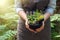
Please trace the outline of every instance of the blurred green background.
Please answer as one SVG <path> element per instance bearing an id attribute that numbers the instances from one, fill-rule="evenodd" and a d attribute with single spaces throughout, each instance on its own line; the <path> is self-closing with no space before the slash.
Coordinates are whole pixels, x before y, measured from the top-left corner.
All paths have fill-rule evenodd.
<path id="1" fill-rule="evenodd" d="M 17 33 L 16 27 L 17 28 L 18 18 L 20 17 L 17 15 L 17 13 L 15 12 L 15 8 L 14 7 L 15 5 L 14 5 L 14 0 L 0 0 L 0 40 L 16 40 L 16 33 Z M 53 16 L 52 15 L 50 20 L 51 20 L 51 38 L 52 40 L 60 40 L 60 14 L 59 14 L 60 13 L 59 9 L 60 9 L 59 6 L 57 5 L 57 10 L 55 11 L 55 14 Z M 59 1 L 58 2 L 59 2 Z M 58 11 L 57 10 L 58 10 Z M 58 11 L 59 11 L 59 12 Z"/>

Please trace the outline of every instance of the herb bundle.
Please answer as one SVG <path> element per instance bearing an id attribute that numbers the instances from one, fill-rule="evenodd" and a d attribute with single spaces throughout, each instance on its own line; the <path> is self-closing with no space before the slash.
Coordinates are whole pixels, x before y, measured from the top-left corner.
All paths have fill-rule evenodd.
<path id="1" fill-rule="evenodd" d="M 40 12 L 36 11 L 34 14 L 31 14 L 27 16 L 28 18 L 30 28 L 35 30 L 36 29 L 41 27 L 42 23 L 42 22 L 44 19 L 44 14 L 43 16 L 42 12 Z"/>

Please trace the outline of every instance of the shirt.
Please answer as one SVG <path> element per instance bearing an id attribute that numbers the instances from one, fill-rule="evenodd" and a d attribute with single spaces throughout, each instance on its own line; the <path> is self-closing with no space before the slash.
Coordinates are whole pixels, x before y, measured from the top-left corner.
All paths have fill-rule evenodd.
<path id="1" fill-rule="evenodd" d="M 56 0 L 50 0 L 49 4 L 48 5 L 48 6 L 45 11 L 51 14 L 53 14 L 56 7 Z M 15 7 L 17 14 L 18 12 L 23 10 L 21 3 L 21 1 L 19 0 L 15 0 Z"/>

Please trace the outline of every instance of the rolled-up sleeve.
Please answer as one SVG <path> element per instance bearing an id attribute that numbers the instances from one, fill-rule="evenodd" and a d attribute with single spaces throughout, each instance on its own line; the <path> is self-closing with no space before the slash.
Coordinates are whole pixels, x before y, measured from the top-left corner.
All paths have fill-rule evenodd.
<path id="1" fill-rule="evenodd" d="M 56 9 L 56 0 L 50 0 L 50 3 L 49 3 L 47 8 L 46 11 L 47 12 L 51 14 L 53 14 L 55 9 Z"/>
<path id="2" fill-rule="evenodd" d="M 15 0 L 15 7 L 17 14 L 18 12 L 23 10 L 21 3 L 21 1 L 19 0 Z"/>

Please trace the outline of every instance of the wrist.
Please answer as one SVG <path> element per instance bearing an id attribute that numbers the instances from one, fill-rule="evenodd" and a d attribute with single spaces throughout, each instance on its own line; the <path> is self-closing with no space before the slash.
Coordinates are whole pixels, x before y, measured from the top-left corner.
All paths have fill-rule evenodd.
<path id="1" fill-rule="evenodd" d="M 50 14 L 49 13 L 45 13 L 44 16 L 44 23 L 50 16 Z"/>
<path id="2" fill-rule="evenodd" d="M 25 19 L 25 22 L 29 20 L 27 19 Z"/>

